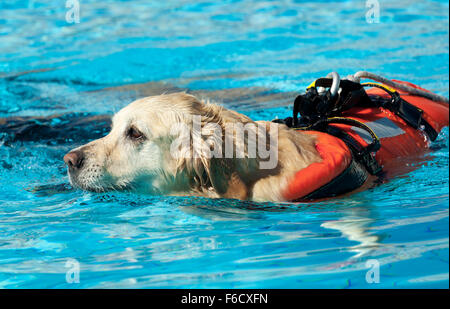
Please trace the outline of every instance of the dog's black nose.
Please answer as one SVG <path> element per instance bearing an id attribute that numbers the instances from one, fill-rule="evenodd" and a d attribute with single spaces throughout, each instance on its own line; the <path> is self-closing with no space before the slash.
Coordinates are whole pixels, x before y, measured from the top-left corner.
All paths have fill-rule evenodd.
<path id="1" fill-rule="evenodd" d="M 68 166 L 69 167 L 73 169 L 77 169 L 81 168 L 84 160 L 84 153 L 81 151 L 79 150 L 75 150 L 77 151 L 73 151 L 66 154 L 63 159 L 64 161 Z"/>

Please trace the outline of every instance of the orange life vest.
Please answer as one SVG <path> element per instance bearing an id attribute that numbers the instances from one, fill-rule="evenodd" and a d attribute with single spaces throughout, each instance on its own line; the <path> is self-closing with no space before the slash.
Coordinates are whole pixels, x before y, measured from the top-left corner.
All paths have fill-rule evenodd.
<path id="1" fill-rule="evenodd" d="M 320 197 L 332 196 L 356 188 L 347 186 L 356 176 L 359 187 L 368 178 L 361 175 L 361 171 L 357 171 L 351 150 L 345 142 L 338 138 L 329 134 L 317 131 L 302 131 L 302 134 L 311 134 L 317 137 L 316 148 L 322 158 L 321 162 L 312 164 L 298 171 L 288 184 L 283 193 L 285 198 L 292 201 Z M 429 146 L 430 138 L 421 129 L 416 129 L 409 125 L 400 117 L 391 111 L 381 107 L 360 107 L 356 106 L 342 113 L 343 117 L 349 118 L 365 124 L 376 134 L 380 141 L 381 147 L 376 153 L 375 158 L 379 165 L 384 166 L 394 158 L 416 154 Z M 415 106 L 423 111 L 422 117 L 438 134 L 444 126 L 449 126 L 449 105 L 443 102 L 435 102 L 425 98 L 411 95 L 399 91 L 400 97 L 407 102 Z M 372 141 L 366 131 L 354 126 L 346 124 L 330 124 L 348 134 L 364 148 Z M 389 98 L 389 94 L 379 88 L 372 88 L 367 91 L 368 96 L 378 96 L 384 98 Z M 410 83 L 396 81 L 419 89 L 426 90 Z M 337 191 L 332 191 L 332 186 L 344 186 Z M 323 191 L 318 195 L 313 193 Z"/>

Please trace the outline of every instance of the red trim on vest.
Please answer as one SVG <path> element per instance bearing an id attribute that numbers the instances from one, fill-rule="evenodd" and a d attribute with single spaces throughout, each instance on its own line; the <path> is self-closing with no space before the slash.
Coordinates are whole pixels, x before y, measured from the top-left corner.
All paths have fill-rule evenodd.
<path id="1" fill-rule="evenodd" d="M 287 189 L 282 193 L 286 200 L 292 200 L 303 197 L 316 190 L 328 183 L 344 171 L 348 167 L 351 162 L 352 158 L 351 152 L 345 143 L 341 140 L 333 136 L 321 132 L 313 131 L 302 131 L 301 134 L 310 134 L 317 137 L 316 148 L 322 158 L 322 162 L 312 163 L 307 167 L 298 171 L 290 182 Z"/>

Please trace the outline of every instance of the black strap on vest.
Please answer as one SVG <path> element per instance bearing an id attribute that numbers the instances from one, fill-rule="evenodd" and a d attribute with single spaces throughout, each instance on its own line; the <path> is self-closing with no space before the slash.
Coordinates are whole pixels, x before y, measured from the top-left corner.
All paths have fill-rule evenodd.
<path id="1" fill-rule="evenodd" d="M 382 169 L 373 155 L 379 150 L 381 145 L 379 139 L 373 131 L 365 124 L 354 119 L 343 117 L 333 117 L 322 119 L 307 127 L 294 128 L 300 130 L 313 130 L 327 133 L 341 139 L 349 147 L 353 154 L 353 158 L 364 166 L 370 174 L 378 176 L 381 173 Z M 372 142 L 368 146 L 364 147 L 348 134 L 344 131 L 332 125 L 333 124 L 344 124 L 354 126 L 362 129 L 368 133 L 372 137 Z"/>
<path id="2" fill-rule="evenodd" d="M 332 197 L 350 192 L 357 189 L 363 185 L 367 179 L 369 174 L 376 175 L 381 178 L 383 173 L 381 167 L 369 150 L 377 150 L 379 147 L 379 140 L 375 139 L 368 147 L 363 147 L 356 140 L 343 130 L 331 125 L 326 127 L 325 132 L 342 140 L 348 146 L 352 153 L 352 159 L 350 164 L 343 172 L 328 183 L 304 197 L 294 200 L 296 202 Z M 343 118 L 342 123 L 354 119 Z"/>
<path id="3" fill-rule="evenodd" d="M 292 202 L 298 202 L 310 200 L 319 199 L 336 196 L 347 193 L 359 188 L 364 184 L 368 177 L 368 173 L 362 165 L 355 160 L 352 160 L 350 164 L 343 172 L 328 183 L 304 197 L 295 200 Z"/>
<path id="4" fill-rule="evenodd" d="M 385 87 L 379 84 L 375 83 L 365 83 L 361 86 L 367 86 L 380 88 L 390 95 L 391 99 L 387 99 L 379 96 L 370 96 L 371 102 L 376 106 L 384 108 L 390 110 L 401 118 L 409 125 L 415 129 L 422 129 L 432 142 L 437 138 L 438 134 L 430 124 L 422 118 L 423 110 L 413 105 L 401 98 L 400 94 L 396 91 L 391 91 Z"/>

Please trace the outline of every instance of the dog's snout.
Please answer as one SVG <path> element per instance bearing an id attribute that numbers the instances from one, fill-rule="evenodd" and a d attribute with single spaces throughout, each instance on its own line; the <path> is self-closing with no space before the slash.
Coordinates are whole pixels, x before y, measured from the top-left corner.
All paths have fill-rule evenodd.
<path id="1" fill-rule="evenodd" d="M 64 161 L 68 166 L 69 167 L 74 169 L 78 169 L 82 167 L 84 159 L 84 154 L 82 151 L 78 150 L 77 151 L 73 151 L 66 154 L 63 159 Z"/>

